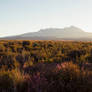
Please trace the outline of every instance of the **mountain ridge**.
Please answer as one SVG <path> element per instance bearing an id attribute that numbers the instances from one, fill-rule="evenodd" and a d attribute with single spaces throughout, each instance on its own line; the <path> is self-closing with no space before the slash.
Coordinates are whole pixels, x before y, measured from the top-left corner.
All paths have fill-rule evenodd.
<path id="1" fill-rule="evenodd" d="M 88 40 L 86 39 L 91 40 L 92 40 L 92 33 L 90 33 L 86 32 L 79 28 L 74 26 L 69 26 L 71 27 L 59 28 L 50 28 L 42 29 L 37 32 L 33 32 L 25 33 L 20 35 L 14 36 L 5 37 L 1 38 L 0 39 L 10 39 L 8 40 L 12 39 L 16 40 L 20 39 L 18 40 L 22 39 L 20 40 L 27 40 L 25 39 L 30 40 L 65 40 L 63 39 L 72 40 L 84 40 L 82 39 Z"/>

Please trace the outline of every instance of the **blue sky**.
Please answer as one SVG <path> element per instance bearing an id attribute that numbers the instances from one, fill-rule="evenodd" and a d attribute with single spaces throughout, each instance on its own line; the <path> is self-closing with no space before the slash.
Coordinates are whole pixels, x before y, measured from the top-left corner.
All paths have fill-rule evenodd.
<path id="1" fill-rule="evenodd" d="M 3 36 L 14 35 L 29 32 L 34 32 L 44 28 L 61 28 L 73 25 L 77 27 L 81 28 L 86 31 L 91 32 L 92 32 L 92 0 L 0 0 L 0 36 Z"/>

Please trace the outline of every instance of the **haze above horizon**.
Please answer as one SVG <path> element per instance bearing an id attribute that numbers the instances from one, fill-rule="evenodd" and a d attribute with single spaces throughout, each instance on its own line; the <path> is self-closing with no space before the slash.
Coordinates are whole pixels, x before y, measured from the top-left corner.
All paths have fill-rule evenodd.
<path id="1" fill-rule="evenodd" d="M 4 36 L 15 35 L 16 35 L 29 32 L 35 32 L 41 30 L 39 29 L 50 28 L 61 28 L 68 27 L 72 25 L 73 25 L 82 29 L 87 32 L 92 32 L 92 10 L 92 1 L 90 0 L 0 0 L 0 37 Z"/>

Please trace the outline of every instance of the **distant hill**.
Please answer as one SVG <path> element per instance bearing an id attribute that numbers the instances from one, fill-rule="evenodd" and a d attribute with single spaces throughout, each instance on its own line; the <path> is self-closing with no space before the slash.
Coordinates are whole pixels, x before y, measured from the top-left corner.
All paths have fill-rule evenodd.
<path id="1" fill-rule="evenodd" d="M 54 28 L 42 29 L 40 31 L 36 32 L 32 32 L 23 34 L 16 36 L 4 37 L 0 39 L 14 40 L 81 40 L 88 41 L 92 41 L 92 33 L 89 33 L 84 31 L 79 28 L 72 26 L 71 27 L 67 27 L 62 29 L 58 28 Z"/>

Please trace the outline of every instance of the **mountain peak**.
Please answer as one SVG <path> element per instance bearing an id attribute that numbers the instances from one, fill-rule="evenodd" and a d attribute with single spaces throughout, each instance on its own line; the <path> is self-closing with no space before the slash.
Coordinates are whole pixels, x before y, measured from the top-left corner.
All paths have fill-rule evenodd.
<path id="1" fill-rule="evenodd" d="M 74 26 L 72 26 L 64 28 L 65 31 L 75 32 L 80 33 L 84 33 L 84 31 L 83 30 L 79 28 Z"/>
<path id="2" fill-rule="evenodd" d="M 79 28 L 77 27 L 76 27 L 72 25 L 72 26 L 69 27 L 71 28 Z"/>

